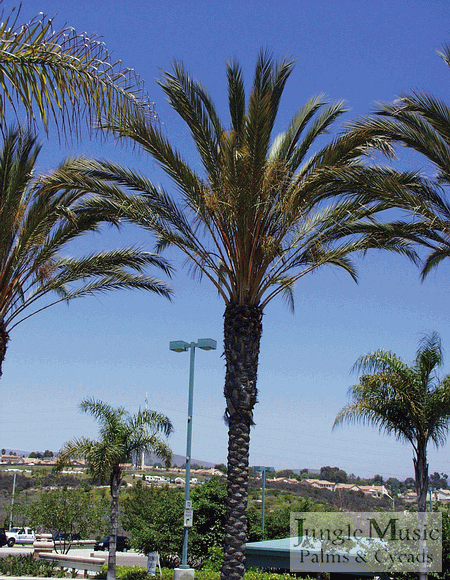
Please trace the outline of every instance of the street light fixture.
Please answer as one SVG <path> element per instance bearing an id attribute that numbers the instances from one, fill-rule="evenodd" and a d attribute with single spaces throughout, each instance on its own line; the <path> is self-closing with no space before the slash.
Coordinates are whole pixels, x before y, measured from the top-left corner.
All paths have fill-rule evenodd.
<path id="1" fill-rule="evenodd" d="M 187 434 L 186 457 L 185 482 L 184 499 L 184 525 L 181 569 L 185 570 L 189 568 L 187 564 L 188 533 L 189 527 L 192 527 L 192 517 L 193 517 L 191 505 L 189 498 L 190 471 L 191 457 L 192 429 L 193 405 L 194 372 L 195 348 L 197 347 L 203 350 L 215 350 L 217 346 L 217 342 L 209 338 L 198 339 L 197 343 L 194 342 L 188 343 L 184 341 L 171 341 L 169 349 L 175 352 L 185 352 L 190 349 L 189 393 L 188 400 Z"/>

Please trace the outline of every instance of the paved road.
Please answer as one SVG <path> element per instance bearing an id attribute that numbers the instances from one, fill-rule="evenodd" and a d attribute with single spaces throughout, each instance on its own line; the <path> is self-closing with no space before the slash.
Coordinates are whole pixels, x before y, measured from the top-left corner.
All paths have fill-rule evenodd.
<path id="1" fill-rule="evenodd" d="M 127 552 L 117 552 L 117 565 L 126 566 L 140 566 L 147 567 L 147 557 L 132 550 Z M 84 548 L 72 548 L 70 554 L 82 557 L 94 556 L 99 558 L 104 557 L 106 561 L 108 556 L 108 552 L 99 551 L 95 551 L 91 548 L 88 549 Z M 0 557 L 3 557 L 7 555 L 11 555 L 30 554 L 34 550 L 30 547 L 20 546 L 15 546 L 12 548 L 5 546 L 0 548 Z M 9 580 L 13 580 L 10 576 Z M 23 577 L 21 580 L 25 580 Z"/>

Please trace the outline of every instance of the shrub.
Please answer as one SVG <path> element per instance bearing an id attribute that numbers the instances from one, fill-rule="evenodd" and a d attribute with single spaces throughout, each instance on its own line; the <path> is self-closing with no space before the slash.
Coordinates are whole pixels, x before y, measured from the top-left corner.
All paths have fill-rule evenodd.
<path id="1" fill-rule="evenodd" d="M 64 572 L 53 563 L 41 560 L 34 560 L 32 554 L 27 555 L 9 556 L 0 559 L 0 573 L 9 576 L 32 576 L 55 577 L 61 578 L 64 577 Z"/>

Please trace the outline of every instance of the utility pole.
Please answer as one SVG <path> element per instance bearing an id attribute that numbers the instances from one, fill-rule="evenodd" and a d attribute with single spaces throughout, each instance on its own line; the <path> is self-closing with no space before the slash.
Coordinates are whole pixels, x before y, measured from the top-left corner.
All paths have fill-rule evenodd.
<path id="1" fill-rule="evenodd" d="M 144 470 L 144 458 L 145 454 L 144 449 L 141 454 L 141 470 Z M 145 409 L 147 412 L 148 408 L 148 391 L 145 396 Z"/>

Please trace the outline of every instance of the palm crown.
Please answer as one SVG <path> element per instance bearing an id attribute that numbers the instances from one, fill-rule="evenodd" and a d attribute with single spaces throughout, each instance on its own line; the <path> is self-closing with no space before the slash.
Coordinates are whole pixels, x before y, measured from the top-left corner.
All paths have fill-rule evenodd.
<path id="1" fill-rule="evenodd" d="M 112 179 L 144 195 L 134 197 L 134 210 L 127 215 L 159 234 L 158 251 L 169 245 L 178 246 L 189 258 L 190 267 L 209 278 L 227 304 L 248 304 L 265 306 L 276 294 L 283 293 L 292 304 L 292 287 L 299 278 L 324 263 L 342 267 L 355 277 L 355 272 L 347 256 L 354 251 L 379 245 L 374 236 L 350 238 L 352 233 L 361 234 L 361 221 L 383 208 L 364 202 L 370 189 L 383 189 L 394 176 L 391 171 L 363 166 L 360 158 L 372 147 L 386 148 L 379 138 L 368 140 L 349 132 L 310 154 L 316 142 L 347 109 L 343 102 L 327 103 L 321 95 L 311 98 L 296 114 L 286 131 L 271 140 L 281 95 L 292 68 L 292 62 L 286 60 L 276 65 L 268 55 L 261 54 L 258 60 L 251 94 L 246 105 L 242 72 L 237 63 L 228 64 L 227 69 L 231 126 L 228 130 L 221 123 L 210 96 L 201 84 L 187 74 L 181 64 L 175 62 L 173 73 L 166 73 L 160 83 L 172 106 L 187 123 L 201 159 L 205 175 L 201 176 L 184 162 L 180 154 L 169 142 L 158 127 L 148 124 L 141 118 L 133 119 L 124 127 L 104 125 L 124 137 L 129 137 L 151 154 L 178 186 L 182 203 L 174 202 L 162 188 L 157 188 L 141 175 L 111 163 L 92 165 L 92 173 L 102 179 Z M 386 245 L 408 253 L 407 249 L 393 237 Z M 339 203 L 326 206 L 324 200 L 341 196 Z"/>

